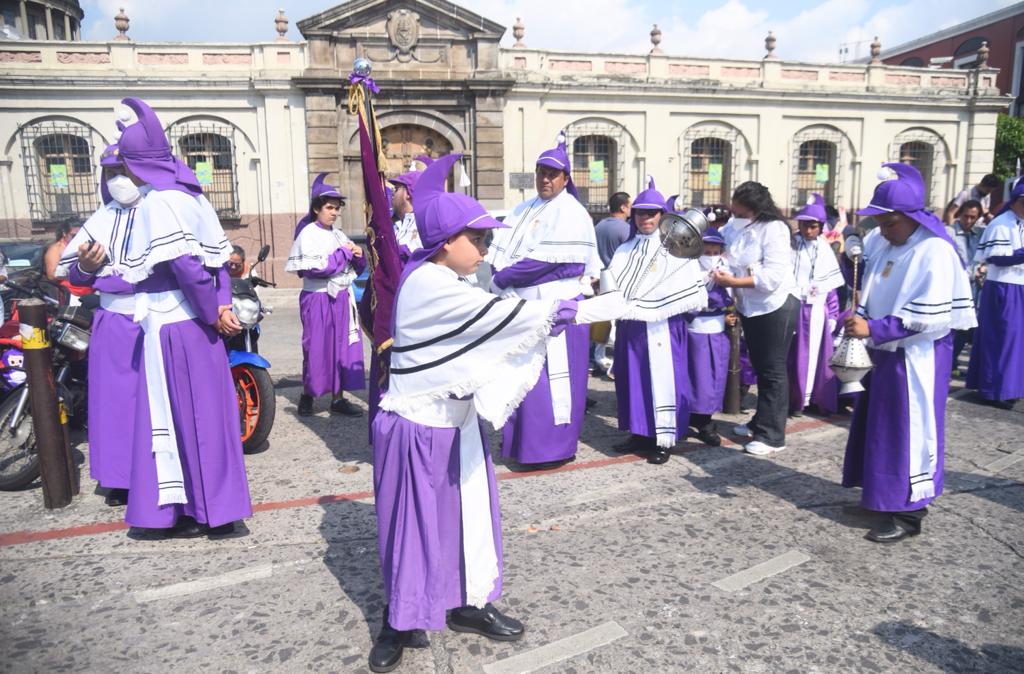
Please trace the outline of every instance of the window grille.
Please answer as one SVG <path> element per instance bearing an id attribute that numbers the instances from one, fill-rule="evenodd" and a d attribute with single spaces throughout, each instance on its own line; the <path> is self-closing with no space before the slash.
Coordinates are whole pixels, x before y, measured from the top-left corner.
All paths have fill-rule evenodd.
<path id="1" fill-rule="evenodd" d="M 795 178 L 796 203 L 794 208 L 798 209 L 805 205 L 813 193 L 822 193 L 826 204 L 835 204 L 837 164 L 836 157 L 836 145 L 830 141 L 820 140 L 808 140 L 799 145 L 798 159 Z"/>
<path id="2" fill-rule="evenodd" d="M 899 161 L 915 167 L 921 173 L 925 186 L 925 203 L 929 204 L 931 200 L 931 190 L 933 179 L 933 168 L 934 150 L 931 144 L 919 141 L 901 143 L 899 154 Z"/>
<path id="3" fill-rule="evenodd" d="M 21 128 L 22 155 L 31 220 L 39 223 L 54 222 L 72 216 L 86 218 L 94 212 L 99 200 L 92 156 L 93 131 L 80 123 L 53 120 L 31 124 Z"/>
<path id="4" fill-rule="evenodd" d="M 234 127 L 223 123 L 193 120 L 175 124 L 170 127 L 168 134 L 173 150 L 196 174 L 206 197 L 222 219 L 239 219 L 239 213 L 235 148 Z"/>
<path id="5" fill-rule="evenodd" d="M 617 144 L 612 138 L 600 135 L 588 135 L 574 139 L 572 146 L 573 155 L 572 162 L 572 177 L 581 201 L 590 213 L 602 213 L 608 211 L 608 200 L 617 184 L 616 167 Z"/>
<path id="6" fill-rule="evenodd" d="M 733 151 L 732 144 L 723 138 L 709 137 L 695 139 L 690 145 L 690 166 L 688 186 L 690 190 L 690 206 L 697 208 L 713 205 L 728 205 L 732 189 L 731 183 Z"/>

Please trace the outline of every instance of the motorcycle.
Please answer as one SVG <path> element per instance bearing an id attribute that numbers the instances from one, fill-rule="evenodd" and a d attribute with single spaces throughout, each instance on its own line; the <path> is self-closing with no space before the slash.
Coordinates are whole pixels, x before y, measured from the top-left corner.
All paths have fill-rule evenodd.
<path id="1" fill-rule="evenodd" d="M 248 454 L 256 451 L 265 443 L 273 426 L 276 409 L 276 403 L 273 382 L 269 373 L 270 363 L 258 353 L 259 324 L 272 310 L 261 302 L 256 291 L 256 287 L 277 287 L 273 284 L 254 275 L 255 268 L 269 256 L 270 245 L 262 247 L 256 260 L 245 277 L 232 279 L 232 309 L 242 326 L 242 331 L 237 335 L 225 340 L 230 367 L 238 401 L 243 451 Z"/>
<path id="2" fill-rule="evenodd" d="M 0 490 L 9 491 L 23 488 L 39 478 L 40 470 L 29 400 L 30 392 L 23 367 L 23 357 L 15 307 L 13 318 L 0 329 L 0 345 L 7 347 L 0 357 L 0 390 L 3 396 L 0 406 Z M 59 405 L 70 414 L 71 426 L 83 429 L 87 418 L 87 388 L 85 360 L 90 339 L 93 314 L 98 302 L 98 296 L 88 296 L 77 306 L 62 305 L 38 286 L 28 287 L 9 281 L 3 285 L 23 298 L 32 297 L 44 300 L 50 317 L 48 332 L 52 346 L 54 381 Z"/>

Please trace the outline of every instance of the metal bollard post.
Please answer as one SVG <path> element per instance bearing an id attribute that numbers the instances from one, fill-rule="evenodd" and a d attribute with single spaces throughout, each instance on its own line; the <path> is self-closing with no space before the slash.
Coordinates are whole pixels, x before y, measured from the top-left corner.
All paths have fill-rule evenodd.
<path id="1" fill-rule="evenodd" d="M 30 395 L 30 407 L 43 488 L 44 506 L 48 509 L 62 508 L 70 504 L 73 496 L 79 492 L 78 470 L 71 454 L 67 430 L 67 414 L 56 393 L 52 365 L 52 351 L 47 330 L 47 316 L 44 303 L 37 299 L 32 298 L 19 301 L 18 306 L 23 338 L 24 363 Z"/>
<path id="2" fill-rule="evenodd" d="M 727 414 L 739 414 L 741 409 L 740 358 L 740 328 L 738 324 L 727 328 L 730 344 L 730 351 L 725 394 L 723 404 L 723 411 Z"/>

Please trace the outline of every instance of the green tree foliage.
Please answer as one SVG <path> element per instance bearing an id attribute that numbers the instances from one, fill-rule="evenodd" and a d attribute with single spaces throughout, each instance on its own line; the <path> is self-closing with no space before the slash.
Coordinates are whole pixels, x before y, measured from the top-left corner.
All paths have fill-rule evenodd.
<path id="1" fill-rule="evenodd" d="M 1015 176 L 1016 172 L 1016 163 L 1019 157 L 1024 164 L 1024 118 L 1011 116 L 1003 114 L 998 119 L 995 148 L 994 173 L 1002 180 Z"/>

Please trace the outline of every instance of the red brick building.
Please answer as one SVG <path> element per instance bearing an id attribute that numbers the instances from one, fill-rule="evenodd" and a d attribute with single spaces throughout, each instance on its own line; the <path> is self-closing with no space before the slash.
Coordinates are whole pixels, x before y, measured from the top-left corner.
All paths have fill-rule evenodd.
<path id="1" fill-rule="evenodd" d="M 1002 93 L 1011 95 L 1010 113 L 1019 116 L 1024 115 L 1024 1 L 903 44 L 891 49 L 884 49 L 882 59 L 886 64 L 923 67 L 939 65 L 944 68 L 956 68 L 969 69 L 976 64 L 979 47 L 986 41 L 989 50 L 987 66 L 1000 69 L 996 84 Z"/>

